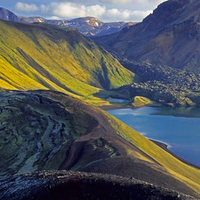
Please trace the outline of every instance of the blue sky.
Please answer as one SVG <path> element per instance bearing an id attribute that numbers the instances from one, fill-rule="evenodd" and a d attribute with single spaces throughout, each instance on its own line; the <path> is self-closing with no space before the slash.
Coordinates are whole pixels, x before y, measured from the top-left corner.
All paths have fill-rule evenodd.
<path id="1" fill-rule="evenodd" d="M 70 19 L 74 18 L 90 16 L 95 17 L 101 20 L 106 22 L 111 21 L 132 21 L 136 22 L 140 21 L 149 14 L 161 3 L 166 0 L 19 0 L 21 1 L 15 0 L 0 0 L 0 6 L 9 10 L 13 12 L 18 15 L 25 16 L 39 16 L 50 19 Z"/>

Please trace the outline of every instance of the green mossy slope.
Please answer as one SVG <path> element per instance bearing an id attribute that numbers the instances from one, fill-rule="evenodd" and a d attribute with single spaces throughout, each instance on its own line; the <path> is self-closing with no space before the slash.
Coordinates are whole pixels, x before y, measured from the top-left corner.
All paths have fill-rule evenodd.
<path id="1" fill-rule="evenodd" d="M 30 89 L 50 89 L 72 94 L 78 97 L 89 97 L 103 89 L 109 89 L 132 83 L 134 79 L 135 75 L 123 67 L 119 62 L 103 49 L 99 47 L 93 42 L 81 35 L 77 30 L 44 24 L 27 24 L 8 22 L 0 20 L 0 87 L 7 89 L 21 89 L 25 90 Z"/>

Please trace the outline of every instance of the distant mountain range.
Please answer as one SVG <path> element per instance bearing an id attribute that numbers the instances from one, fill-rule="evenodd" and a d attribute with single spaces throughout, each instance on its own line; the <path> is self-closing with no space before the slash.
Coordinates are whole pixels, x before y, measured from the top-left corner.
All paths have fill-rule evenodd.
<path id="1" fill-rule="evenodd" d="M 34 23 L 38 22 L 42 23 L 46 23 L 68 27 L 75 28 L 81 33 L 87 36 L 94 36 L 94 35 L 98 36 L 110 34 L 117 32 L 128 26 L 134 25 L 136 23 L 130 22 L 129 23 L 123 22 L 117 22 L 105 23 L 95 18 L 91 17 L 87 17 L 74 19 L 68 20 L 50 20 L 40 17 L 24 17 L 15 15 L 15 14 L 8 10 L 3 8 L 0 8 L 0 19 L 25 23 Z"/>

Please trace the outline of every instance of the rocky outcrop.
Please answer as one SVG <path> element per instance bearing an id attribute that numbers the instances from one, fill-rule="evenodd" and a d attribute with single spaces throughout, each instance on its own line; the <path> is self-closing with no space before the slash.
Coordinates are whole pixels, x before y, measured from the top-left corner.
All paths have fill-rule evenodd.
<path id="1" fill-rule="evenodd" d="M 79 120 L 77 117 L 74 122 L 74 115 L 68 111 L 60 104 L 50 99 L 43 94 L 28 92 L 2 92 L 0 95 L 0 132 L 1 130 L 0 139 L 0 154 L 1 158 L 0 167 L 0 174 L 1 178 L 9 175 L 32 172 L 44 169 L 59 169 L 65 157 L 66 152 L 77 137 L 85 134 L 90 130 L 88 129 L 96 125 L 95 119 L 85 113 L 84 118 L 80 112 Z M 81 129 L 79 129 L 78 125 L 81 125 Z M 94 122 L 91 125 L 90 122 Z"/>

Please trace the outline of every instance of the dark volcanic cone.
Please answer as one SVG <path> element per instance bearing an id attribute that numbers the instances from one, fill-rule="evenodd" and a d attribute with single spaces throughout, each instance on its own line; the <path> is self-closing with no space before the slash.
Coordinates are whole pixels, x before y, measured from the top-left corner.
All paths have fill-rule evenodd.
<path id="1" fill-rule="evenodd" d="M 42 172 L 17 176 L 6 180 L 0 183 L 0 199 L 19 200 L 31 199 L 44 200 L 46 199 L 51 200 L 62 200 L 66 199 L 71 200 L 80 200 L 96 199 L 103 200 L 107 199 L 124 200 L 130 199 L 139 200 L 184 200 L 195 199 L 191 197 L 171 190 L 170 190 L 159 187 L 140 181 L 133 179 L 124 178 L 119 176 L 77 172 L 57 171 L 45 171 L 47 172 Z"/>

